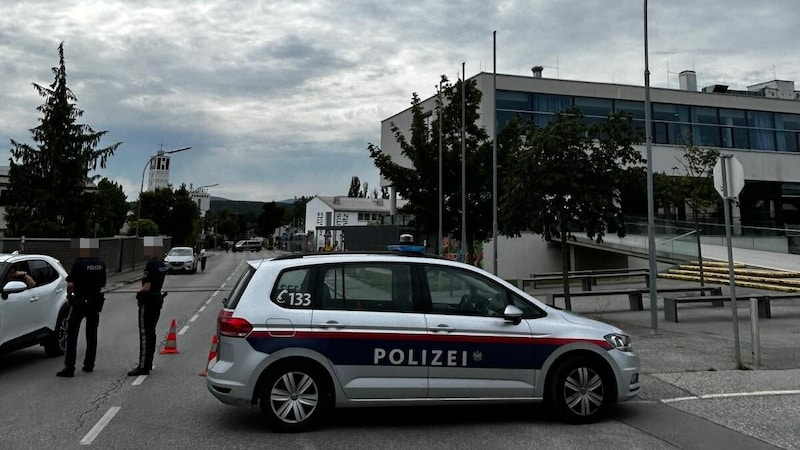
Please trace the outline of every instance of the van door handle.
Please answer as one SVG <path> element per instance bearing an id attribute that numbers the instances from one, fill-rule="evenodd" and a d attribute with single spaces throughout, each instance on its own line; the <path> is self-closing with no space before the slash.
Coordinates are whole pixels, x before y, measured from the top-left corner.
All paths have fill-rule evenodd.
<path id="1" fill-rule="evenodd" d="M 340 329 L 344 327 L 345 326 L 341 324 L 337 321 L 333 320 L 328 320 L 330 321 L 325 322 L 324 326 L 325 328 L 334 329 Z"/>
<path id="2" fill-rule="evenodd" d="M 32 303 L 35 302 L 39 300 L 39 297 L 37 296 L 33 296 L 30 298 L 30 302 Z"/>
<path id="3" fill-rule="evenodd" d="M 446 324 L 440 324 L 438 325 L 429 329 L 432 331 L 438 333 L 451 333 L 455 331 L 456 330 L 452 327 Z"/>

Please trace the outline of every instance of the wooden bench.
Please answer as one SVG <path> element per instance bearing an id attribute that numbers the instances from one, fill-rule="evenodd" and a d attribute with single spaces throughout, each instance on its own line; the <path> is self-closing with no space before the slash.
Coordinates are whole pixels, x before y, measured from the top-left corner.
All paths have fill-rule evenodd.
<path id="1" fill-rule="evenodd" d="M 644 276 L 646 286 L 649 287 L 649 269 L 599 269 L 595 270 L 572 271 L 568 273 L 567 277 L 569 281 L 580 280 L 584 291 L 591 291 L 593 285 L 600 279 L 607 279 Z M 563 274 L 560 272 L 551 272 L 547 273 L 533 274 L 528 278 L 522 278 L 518 280 L 518 287 L 524 290 L 527 283 L 531 283 L 535 290 L 537 282 L 552 281 L 559 281 L 563 280 Z"/>
<path id="2" fill-rule="evenodd" d="M 643 311 L 643 296 L 650 293 L 649 289 L 635 288 L 633 289 L 629 288 L 627 289 L 589 291 L 570 293 L 570 297 L 583 297 L 607 295 L 627 295 L 629 300 L 630 311 Z M 711 287 L 707 286 L 703 287 L 678 287 L 657 289 L 657 293 L 669 293 L 692 292 L 708 293 L 712 295 L 722 295 L 722 289 L 718 286 Z M 549 306 L 555 306 L 555 298 L 559 297 L 564 298 L 564 293 L 545 293 L 546 298 L 545 301 Z M 571 305 L 565 305 L 566 309 L 571 310 Z"/>
<path id="3" fill-rule="evenodd" d="M 676 323 L 678 322 L 677 307 L 678 303 L 710 303 L 714 306 L 722 306 L 723 302 L 732 300 L 730 295 L 713 295 L 709 296 L 664 297 L 664 308 L 665 320 L 671 321 Z M 737 301 L 748 301 L 752 298 L 756 298 L 758 302 L 758 316 L 761 318 L 771 318 L 770 296 L 751 294 L 741 294 L 737 296 Z"/>

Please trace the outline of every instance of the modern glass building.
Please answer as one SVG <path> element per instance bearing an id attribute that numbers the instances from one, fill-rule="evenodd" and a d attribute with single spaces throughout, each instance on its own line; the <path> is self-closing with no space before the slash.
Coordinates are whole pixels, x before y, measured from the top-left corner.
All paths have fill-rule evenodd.
<path id="1" fill-rule="evenodd" d="M 655 172 L 682 176 L 683 166 L 679 163 L 686 145 L 717 148 L 723 152 L 733 154 L 742 163 L 746 183 L 732 212 L 734 224 L 776 228 L 800 228 L 800 92 L 794 90 L 794 82 L 777 80 L 754 85 L 743 91 L 730 90 L 726 85 L 712 85 L 697 91 L 695 72 L 685 70 L 679 77 L 680 89 L 651 88 L 653 155 L 653 167 Z M 639 86 L 542 78 L 540 71 L 532 76 L 497 75 L 496 103 L 498 124 L 501 128 L 516 117 L 542 125 L 553 118 L 556 113 L 573 106 L 580 108 L 588 122 L 600 121 L 614 112 L 623 111 L 632 114 L 636 124 L 645 130 L 644 88 Z M 408 109 L 382 121 L 381 147 L 397 161 L 409 164 L 403 156 L 391 130 L 392 122 L 402 130 L 410 130 L 411 113 Z M 481 109 L 481 124 L 493 136 L 494 130 L 491 111 L 494 106 L 493 74 L 483 72 L 472 77 L 483 94 Z M 421 103 L 424 111 L 434 111 L 436 98 L 432 96 Z M 641 145 L 640 151 L 645 154 L 645 146 Z"/>

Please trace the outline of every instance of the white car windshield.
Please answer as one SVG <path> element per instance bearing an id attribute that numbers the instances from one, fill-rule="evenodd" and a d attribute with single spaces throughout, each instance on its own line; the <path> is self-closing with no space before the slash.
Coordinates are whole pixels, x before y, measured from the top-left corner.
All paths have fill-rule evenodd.
<path id="1" fill-rule="evenodd" d="M 180 248 L 176 249 L 171 249 L 168 255 L 171 256 L 192 256 L 193 252 L 191 249 L 184 248 Z"/>

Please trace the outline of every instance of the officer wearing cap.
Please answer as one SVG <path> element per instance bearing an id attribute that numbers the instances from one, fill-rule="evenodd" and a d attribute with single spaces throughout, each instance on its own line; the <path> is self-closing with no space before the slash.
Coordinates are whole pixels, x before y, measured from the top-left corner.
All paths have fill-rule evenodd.
<path id="1" fill-rule="evenodd" d="M 129 376 L 147 375 L 152 368 L 156 344 L 156 326 L 159 318 L 164 296 L 161 291 L 168 268 L 161 258 L 153 256 L 146 265 L 142 281 L 142 285 L 137 293 L 139 333 L 139 361 L 137 367 L 128 372 Z"/>
<path id="2" fill-rule="evenodd" d="M 106 263 L 100 258 L 91 255 L 91 243 L 81 245 L 79 257 L 74 263 L 67 278 L 67 296 L 70 309 L 67 321 L 67 338 L 64 368 L 56 375 L 60 377 L 74 377 L 78 337 L 81 322 L 85 317 L 86 321 L 85 332 L 87 345 L 82 370 L 86 372 L 93 372 L 95 363 L 97 344 L 97 334 L 99 323 L 99 317 L 104 301 L 102 290 L 106 283 Z"/>

